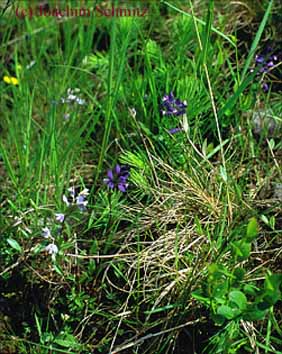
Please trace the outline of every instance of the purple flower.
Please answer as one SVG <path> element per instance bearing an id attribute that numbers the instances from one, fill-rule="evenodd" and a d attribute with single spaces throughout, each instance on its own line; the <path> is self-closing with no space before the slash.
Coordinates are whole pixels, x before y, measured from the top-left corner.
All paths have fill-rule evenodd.
<path id="1" fill-rule="evenodd" d="M 56 221 L 57 221 L 61 223 L 63 223 L 65 216 L 64 214 L 60 213 L 55 213 L 55 215 Z"/>
<path id="2" fill-rule="evenodd" d="M 269 85 L 268 84 L 264 82 L 263 84 L 262 82 L 262 86 L 261 86 L 264 92 L 268 92 L 269 88 Z"/>
<path id="3" fill-rule="evenodd" d="M 111 189 L 119 188 L 117 189 L 123 193 L 127 191 L 128 185 L 127 180 L 129 176 L 129 168 L 126 166 L 120 166 L 118 163 L 113 170 L 109 169 L 107 172 L 107 178 L 104 179 L 104 183 Z"/>
<path id="4" fill-rule="evenodd" d="M 88 202 L 89 201 L 85 200 L 86 196 L 82 194 L 80 194 L 80 195 L 76 197 L 76 204 L 80 210 L 81 211 L 85 211 L 86 209 L 86 205 L 87 207 Z"/>
<path id="5" fill-rule="evenodd" d="M 45 252 L 46 250 L 49 254 L 54 255 L 58 253 L 58 247 L 54 244 L 50 244 L 45 247 Z"/>
<path id="6" fill-rule="evenodd" d="M 257 75 L 260 80 L 260 78 L 261 74 L 265 74 L 269 73 L 272 68 L 278 63 L 279 59 L 277 55 L 272 54 L 273 50 L 274 49 L 269 46 L 265 49 L 263 54 L 257 54 L 255 57 L 255 65 L 251 70 L 251 72 L 253 72 L 255 67 L 259 68 L 258 69 Z M 267 82 L 263 81 L 261 85 L 261 87 L 264 92 L 268 92 L 269 90 L 269 85 Z"/>
<path id="7" fill-rule="evenodd" d="M 75 189 L 73 186 L 67 189 L 71 197 L 71 203 L 65 195 L 63 195 L 63 200 L 67 206 L 72 206 L 76 204 L 80 210 L 80 211 L 84 211 L 86 210 L 86 206 L 88 203 L 88 201 L 86 199 L 89 194 L 89 189 L 85 188 L 77 195 L 76 191 L 75 193 Z"/>
<path id="8" fill-rule="evenodd" d="M 178 116 L 182 115 L 186 113 L 187 103 L 188 102 L 184 101 L 183 102 L 179 99 L 174 97 L 173 93 L 171 91 L 170 94 L 166 95 L 162 98 L 162 112 L 163 116 Z"/>
<path id="9" fill-rule="evenodd" d="M 264 63 L 265 59 L 264 56 L 260 55 L 256 55 L 255 57 L 255 61 L 257 64 L 261 64 Z"/>
<path id="10" fill-rule="evenodd" d="M 49 228 L 48 227 L 44 227 L 42 230 L 42 235 L 44 238 L 48 238 L 51 237 L 51 232 Z"/>
<path id="11" fill-rule="evenodd" d="M 255 66 L 259 66 L 260 67 L 259 72 L 262 73 L 268 73 L 270 68 L 274 67 L 277 64 L 278 60 L 278 56 L 276 55 L 270 55 L 270 52 L 273 50 L 270 48 L 267 49 L 267 54 L 265 55 L 259 54 L 255 56 Z"/>
<path id="12" fill-rule="evenodd" d="M 178 132 L 183 131 L 183 128 L 182 128 L 176 127 L 178 128 L 173 128 L 168 130 L 168 131 L 170 134 L 174 134 Z"/>

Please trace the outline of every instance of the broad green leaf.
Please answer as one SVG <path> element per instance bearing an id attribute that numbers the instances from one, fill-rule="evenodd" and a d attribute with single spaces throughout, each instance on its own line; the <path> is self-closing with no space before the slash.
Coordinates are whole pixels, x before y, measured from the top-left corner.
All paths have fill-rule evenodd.
<path id="1" fill-rule="evenodd" d="M 244 312 L 243 316 L 243 320 L 250 321 L 262 320 L 265 316 L 266 315 L 266 311 L 263 311 L 256 308 L 253 308 L 246 312 Z"/>
<path id="2" fill-rule="evenodd" d="M 267 226 L 269 223 L 269 222 L 268 218 L 264 215 L 262 213 L 261 218 L 261 219 Z"/>
<path id="3" fill-rule="evenodd" d="M 243 289 L 245 293 L 253 296 L 256 296 L 259 289 L 255 286 L 251 284 L 246 284 Z"/>
<path id="4" fill-rule="evenodd" d="M 217 314 L 222 316 L 229 320 L 233 319 L 238 316 L 241 312 L 239 309 L 236 309 L 226 305 L 220 305 L 217 310 Z"/>
<path id="5" fill-rule="evenodd" d="M 244 277 L 245 273 L 245 270 L 244 269 L 239 267 L 240 268 L 236 268 L 234 271 L 234 275 L 236 278 L 236 280 L 242 281 Z"/>
<path id="6" fill-rule="evenodd" d="M 268 308 L 276 304 L 276 302 L 282 299 L 281 294 L 280 288 L 282 281 L 282 274 L 270 274 L 272 275 L 267 275 L 265 280 L 264 287 L 264 292 L 262 295 L 262 302 L 258 305 L 260 309 L 263 309 Z"/>
<path id="7" fill-rule="evenodd" d="M 258 224 L 256 218 L 252 217 L 254 218 L 251 218 L 248 224 L 247 228 L 246 239 L 249 241 L 251 241 L 255 239 L 258 234 Z"/>
<path id="8" fill-rule="evenodd" d="M 226 320 L 225 317 L 224 317 L 221 315 L 215 314 L 211 314 L 211 318 L 214 322 L 217 325 L 222 326 Z"/>
<path id="9" fill-rule="evenodd" d="M 78 345 L 77 341 L 75 337 L 68 333 L 64 334 L 59 335 L 59 337 L 54 340 L 55 343 L 63 347 L 69 348 L 73 348 L 77 346 Z"/>
<path id="10" fill-rule="evenodd" d="M 233 254 L 237 257 L 239 261 L 247 259 L 249 257 L 251 249 L 251 244 L 247 242 L 239 241 L 235 241 L 237 242 L 232 243 L 233 250 Z"/>
<path id="11" fill-rule="evenodd" d="M 229 292 L 229 299 L 232 303 L 236 304 L 239 309 L 242 310 L 246 309 L 247 305 L 247 299 L 244 293 L 240 291 L 236 290 Z"/>
<path id="12" fill-rule="evenodd" d="M 18 242 L 15 240 L 10 238 L 8 239 L 7 240 L 8 244 L 14 249 L 18 251 L 18 252 L 22 252 L 22 249 Z"/>
<path id="13" fill-rule="evenodd" d="M 270 274 L 272 275 L 267 275 L 265 280 L 264 285 L 265 289 L 269 291 L 279 291 L 279 287 L 281 286 L 282 280 L 282 274 Z"/>

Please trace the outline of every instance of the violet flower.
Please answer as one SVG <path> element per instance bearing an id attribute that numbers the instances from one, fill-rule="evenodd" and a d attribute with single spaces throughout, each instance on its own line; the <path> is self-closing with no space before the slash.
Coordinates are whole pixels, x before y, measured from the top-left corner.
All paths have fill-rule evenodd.
<path id="1" fill-rule="evenodd" d="M 57 221 L 61 223 L 65 222 L 64 221 L 65 215 L 61 213 L 55 213 L 56 222 Z"/>
<path id="2" fill-rule="evenodd" d="M 45 247 L 45 251 L 46 251 L 51 255 L 56 255 L 58 252 L 58 247 L 54 244 L 50 244 Z"/>
<path id="3" fill-rule="evenodd" d="M 264 92 L 268 92 L 269 88 L 269 85 L 267 83 L 263 82 L 261 86 Z"/>
<path id="4" fill-rule="evenodd" d="M 176 127 L 176 128 L 169 129 L 168 132 L 173 135 L 174 134 L 179 133 L 177 132 L 183 131 L 183 128 Z"/>
<path id="5" fill-rule="evenodd" d="M 260 74 L 266 74 L 270 72 L 271 68 L 272 68 L 277 64 L 279 59 L 277 55 L 271 54 L 272 50 L 273 51 L 271 47 L 267 47 L 267 49 L 263 52 L 266 54 L 257 54 L 255 57 L 255 67 L 259 67 L 259 71 L 257 72 L 257 76 L 260 76 Z M 264 92 L 268 92 L 269 88 L 269 84 L 262 80 L 261 87 L 262 88 Z M 252 73 L 254 70 L 254 66 L 251 70 Z"/>
<path id="6" fill-rule="evenodd" d="M 188 102 L 184 101 L 183 102 L 179 99 L 174 97 L 173 93 L 171 92 L 167 95 L 165 95 L 162 99 L 162 112 L 163 116 L 178 116 L 182 115 L 186 113 L 187 103 Z"/>
<path id="7" fill-rule="evenodd" d="M 49 228 L 48 227 L 44 227 L 42 230 L 42 236 L 45 238 L 50 238 L 51 236 L 51 232 Z"/>
<path id="8" fill-rule="evenodd" d="M 86 207 L 88 203 L 88 202 L 85 198 L 87 197 L 84 195 L 80 194 L 80 195 L 76 197 L 76 204 L 80 210 L 81 211 L 85 211 L 86 209 Z"/>
<path id="9" fill-rule="evenodd" d="M 120 166 L 118 163 L 113 170 L 109 169 L 107 172 L 107 176 L 108 177 L 103 180 L 106 185 L 112 190 L 116 188 L 120 191 L 124 193 L 127 189 L 128 188 L 128 184 L 127 180 L 129 176 L 129 168 L 126 166 Z"/>
<path id="10" fill-rule="evenodd" d="M 89 194 L 89 190 L 86 188 L 84 188 L 77 196 L 74 187 L 69 187 L 71 188 L 68 188 L 69 193 L 72 200 L 73 201 L 69 201 L 68 197 L 65 195 L 62 196 L 64 202 L 67 206 L 68 207 L 72 205 L 76 205 L 80 210 L 81 211 L 85 211 L 87 206 L 88 202 L 86 199 Z"/>

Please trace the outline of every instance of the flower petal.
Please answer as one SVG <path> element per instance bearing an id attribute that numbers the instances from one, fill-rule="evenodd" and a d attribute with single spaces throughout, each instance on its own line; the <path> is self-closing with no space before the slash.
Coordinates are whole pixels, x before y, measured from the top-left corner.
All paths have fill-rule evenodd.
<path id="1" fill-rule="evenodd" d="M 126 193 L 127 188 L 127 184 L 122 183 L 118 183 L 118 188 L 120 191 L 124 193 L 125 191 Z"/>
<path id="2" fill-rule="evenodd" d="M 113 172 L 110 168 L 107 172 L 107 175 L 110 180 L 113 180 L 114 176 L 113 178 Z"/>
<path id="3" fill-rule="evenodd" d="M 115 172 L 118 176 L 120 174 L 121 168 L 119 164 L 118 163 L 115 167 Z"/>

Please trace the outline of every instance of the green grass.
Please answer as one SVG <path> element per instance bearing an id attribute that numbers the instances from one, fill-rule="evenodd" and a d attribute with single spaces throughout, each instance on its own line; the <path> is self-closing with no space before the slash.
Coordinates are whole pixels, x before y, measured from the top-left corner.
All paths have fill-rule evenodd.
<path id="1" fill-rule="evenodd" d="M 280 9 L 276 1 L 261 1 L 260 12 L 251 12 L 252 5 L 245 1 L 246 14 L 241 8 L 237 15 L 251 34 L 243 42 L 237 23 L 232 24 L 226 8 L 212 1 L 149 1 L 147 17 L 36 17 L 20 19 L 14 15 L 18 5 L 21 9 L 36 5 L 27 1 L 16 1 L 0 18 L 4 30 L 0 37 L 1 78 L 0 87 L 1 112 L 0 129 L 0 231 L 0 353 L 181 353 L 185 348 L 187 353 L 281 353 L 281 232 L 282 228 L 281 199 L 274 190 L 281 182 L 281 129 L 273 136 L 265 128 L 258 137 L 254 132 L 253 112 L 270 109 L 278 125 L 282 110 L 279 86 L 281 79 L 281 64 L 265 76 L 272 89 L 266 94 L 262 90 L 257 67 L 253 73 L 255 55 L 265 49 L 270 32 L 273 45 L 279 45 L 278 30 L 274 20 Z M 131 167 L 127 193 L 108 189 L 103 179 L 117 163 Z M 181 101 L 187 100 L 187 113 L 178 117 L 161 115 L 162 97 L 172 91 Z M 81 213 L 68 190 L 74 186 L 76 195 L 88 187 L 87 208 Z M 80 89 L 73 94 L 84 100 L 84 104 L 62 102 L 70 89 Z M 59 248 L 56 256 L 46 253 L 46 245 L 54 243 Z M 14 86 L 1 79 L 5 76 L 17 77 L 20 83 Z M 43 227 L 48 227 L 53 238 L 46 239 L 41 235 Z M 80 5 L 74 1 L 60 1 L 60 7 Z M 172 135 L 167 130 L 181 126 L 184 130 Z M 86 1 L 86 7 L 101 6 L 101 2 Z M 63 213 L 65 217 L 63 224 L 56 220 L 56 213 Z M 128 7 L 129 3 L 114 2 L 115 7 Z M 145 7 L 144 3 L 136 1 L 134 7 Z M 67 206 L 63 199 L 64 194 L 72 205 Z M 252 26 L 246 23 L 252 14 Z"/>

